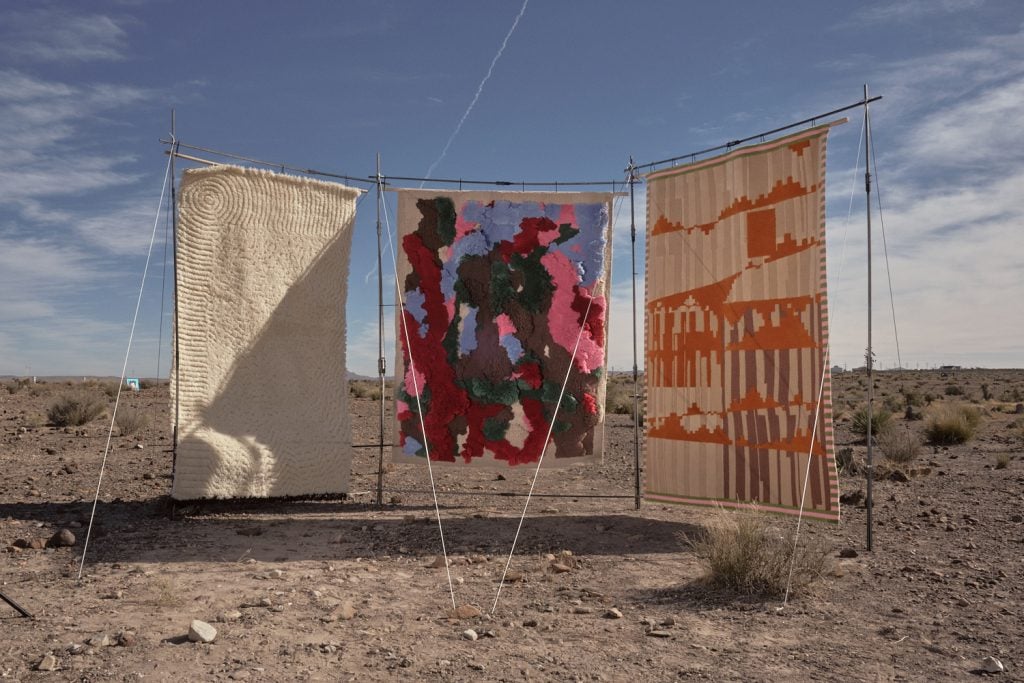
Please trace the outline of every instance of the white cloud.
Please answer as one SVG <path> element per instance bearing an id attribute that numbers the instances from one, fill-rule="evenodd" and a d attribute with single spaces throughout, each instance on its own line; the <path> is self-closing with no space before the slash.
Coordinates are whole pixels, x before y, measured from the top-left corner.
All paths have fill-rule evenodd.
<path id="1" fill-rule="evenodd" d="M 862 7 L 854 13 L 852 23 L 862 25 L 915 21 L 919 20 L 928 15 L 957 13 L 974 9 L 983 4 L 984 0 L 898 0 Z"/>
<path id="2" fill-rule="evenodd" d="M 68 62 L 115 61 L 124 59 L 127 45 L 127 34 L 117 20 L 104 15 L 78 15 L 66 10 L 54 8 L 44 8 L 25 12 L 11 11 L 1 14 L 0 25 L 7 27 L 0 34 L 0 49 L 10 57 L 27 61 L 46 62 Z"/>

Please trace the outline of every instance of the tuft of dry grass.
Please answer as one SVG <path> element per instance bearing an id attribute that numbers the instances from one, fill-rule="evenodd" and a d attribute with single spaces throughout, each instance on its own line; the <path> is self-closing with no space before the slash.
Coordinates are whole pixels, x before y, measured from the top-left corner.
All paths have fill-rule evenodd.
<path id="1" fill-rule="evenodd" d="M 876 436 L 877 444 L 886 458 L 895 463 L 905 463 L 913 461 L 918 455 L 922 444 L 919 436 L 912 430 L 891 425 Z"/>
<path id="2" fill-rule="evenodd" d="M 981 413 L 977 408 L 961 404 L 949 404 L 945 403 L 938 406 L 931 411 L 925 430 L 925 435 L 928 442 L 934 445 L 953 445 L 965 443 L 973 438 L 981 421 Z"/>
<path id="3" fill-rule="evenodd" d="M 699 537 L 686 539 L 705 569 L 705 580 L 710 586 L 750 596 L 775 597 L 784 594 L 792 565 L 792 594 L 804 590 L 823 576 L 829 566 L 829 551 L 823 544 L 803 536 L 798 546 L 794 547 L 794 527 L 785 531 L 775 519 L 761 511 L 730 511 L 718 509 Z"/>
<path id="4" fill-rule="evenodd" d="M 868 431 L 868 410 L 867 405 L 862 405 L 853 413 L 850 430 L 855 434 L 862 437 L 867 437 Z M 892 418 L 892 414 L 884 408 L 875 408 L 872 414 L 871 425 L 871 434 L 877 437 L 881 432 L 885 430 Z"/>
<path id="5" fill-rule="evenodd" d="M 77 426 L 83 425 L 99 417 L 105 411 L 105 404 L 93 396 L 84 394 L 66 394 L 61 396 L 49 406 L 47 417 L 51 424 L 58 427 Z"/>
<path id="6" fill-rule="evenodd" d="M 1008 466 L 1010 461 L 1010 457 L 1009 453 L 998 453 L 995 459 L 995 469 L 1006 469 Z"/>
<path id="7" fill-rule="evenodd" d="M 143 412 L 133 408 L 127 407 L 123 407 L 118 410 L 115 421 L 121 435 L 126 436 L 136 434 L 144 429 L 148 426 L 149 422 L 148 416 Z"/>

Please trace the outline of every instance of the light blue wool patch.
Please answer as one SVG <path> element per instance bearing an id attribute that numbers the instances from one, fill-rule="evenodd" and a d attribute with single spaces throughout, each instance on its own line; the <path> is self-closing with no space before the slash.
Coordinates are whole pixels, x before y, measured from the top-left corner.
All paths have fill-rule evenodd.
<path id="1" fill-rule="evenodd" d="M 460 355 L 465 356 L 476 350 L 478 343 L 476 332 L 476 321 L 478 308 L 470 306 L 462 321 L 462 328 L 459 339 L 460 347 Z"/>
<path id="2" fill-rule="evenodd" d="M 514 334 L 505 334 L 500 339 L 500 344 L 505 350 L 511 362 L 514 364 L 523 356 L 524 352 L 521 342 Z"/>
<path id="3" fill-rule="evenodd" d="M 573 264 L 582 286 L 589 288 L 603 276 L 604 267 L 605 233 L 608 217 L 607 206 L 602 203 L 577 204 L 575 210 L 579 232 L 561 245 L 552 243 L 551 250 L 561 252 Z"/>
<path id="4" fill-rule="evenodd" d="M 415 455 L 424 447 L 414 438 L 407 435 L 403 447 L 403 453 L 406 455 Z"/>

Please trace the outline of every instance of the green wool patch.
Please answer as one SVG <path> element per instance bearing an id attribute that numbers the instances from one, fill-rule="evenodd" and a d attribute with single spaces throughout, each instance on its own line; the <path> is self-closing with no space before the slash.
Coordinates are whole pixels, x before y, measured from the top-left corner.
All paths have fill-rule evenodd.
<path id="1" fill-rule="evenodd" d="M 454 204 L 452 200 L 446 197 L 439 197 L 434 200 L 438 216 L 437 232 L 444 245 L 449 246 L 453 244 L 456 233 L 455 222 L 456 224 L 456 212 Z"/>
<path id="2" fill-rule="evenodd" d="M 576 235 L 579 231 L 578 229 L 574 228 L 569 224 L 561 224 L 559 227 L 559 237 L 553 241 L 557 244 L 561 244 L 567 241 Z"/>
<path id="3" fill-rule="evenodd" d="M 551 276 L 546 267 L 539 261 L 543 250 L 536 250 L 526 257 L 514 253 L 510 259 L 514 268 L 522 272 L 524 276 L 524 282 L 523 289 L 517 300 L 525 309 L 533 313 L 540 313 L 550 308 L 550 302 L 554 287 Z"/>
<path id="4" fill-rule="evenodd" d="M 452 321 L 448 327 L 442 342 L 442 347 L 445 351 L 449 363 L 454 366 L 459 361 L 459 326 L 461 319 L 457 302 Z"/>
<path id="5" fill-rule="evenodd" d="M 511 269 L 502 261 L 494 261 L 491 265 L 490 289 L 492 310 L 495 316 L 506 312 L 508 303 L 515 299 L 515 291 L 513 286 Z"/>
<path id="6" fill-rule="evenodd" d="M 504 439 L 510 425 L 509 420 L 501 417 L 492 417 L 485 419 L 482 430 L 485 438 L 491 441 L 500 441 Z"/>
<path id="7" fill-rule="evenodd" d="M 570 422 L 559 420 L 554 423 L 553 429 L 553 433 L 558 434 L 563 433 L 568 431 L 572 428 L 572 424 Z"/>
<path id="8" fill-rule="evenodd" d="M 520 393 L 516 381 L 506 380 L 493 383 L 483 378 L 477 377 L 472 377 L 460 382 L 474 400 L 481 403 L 511 405 L 519 400 Z"/>

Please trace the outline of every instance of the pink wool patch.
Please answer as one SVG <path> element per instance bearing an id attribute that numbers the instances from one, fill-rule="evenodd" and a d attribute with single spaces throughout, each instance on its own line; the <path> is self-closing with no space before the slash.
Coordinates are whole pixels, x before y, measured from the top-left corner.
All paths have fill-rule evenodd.
<path id="1" fill-rule="evenodd" d="M 503 337 L 508 334 L 516 334 L 517 329 L 508 314 L 502 313 L 495 319 L 498 329 L 498 333 L 499 337 Z"/>
<path id="2" fill-rule="evenodd" d="M 580 335 L 580 314 L 572 308 L 575 297 L 576 273 L 572 264 L 565 255 L 559 252 L 550 252 L 541 257 L 541 261 L 551 276 L 554 287 L 549 314 L 549 323 L 552 339 L 571 354 L 579 337 L 579 345 L 574 362 L 581 372 L 588 373 L 603 365 L 604 357 L 603 350 L 586 330 Z M 580 292 L 586 294 L 587 290 L 581 287 Z M 601 299 L 595 299 L 595 304 L 599 303 Z"/>

